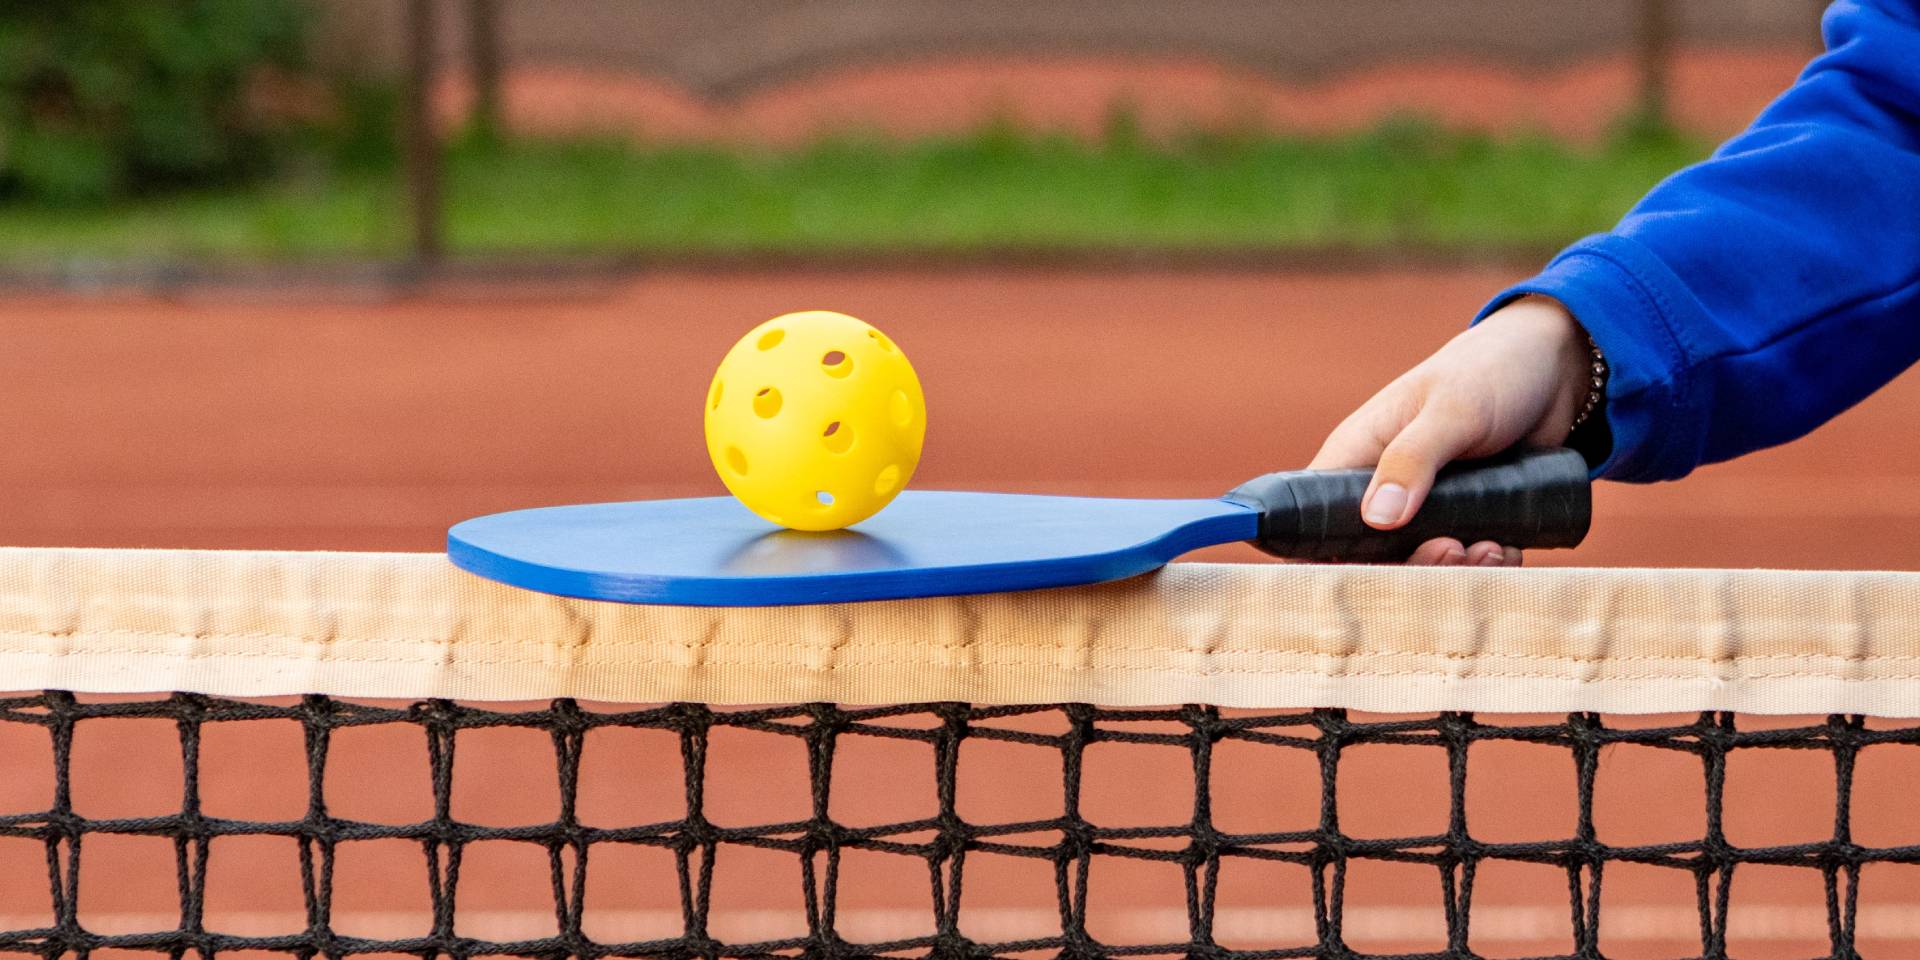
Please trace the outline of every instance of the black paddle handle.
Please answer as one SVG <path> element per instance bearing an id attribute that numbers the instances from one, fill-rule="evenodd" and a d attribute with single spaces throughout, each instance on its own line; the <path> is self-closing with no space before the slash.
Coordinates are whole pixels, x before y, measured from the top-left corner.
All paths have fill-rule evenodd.
<path id="1" fill-rule="evenodd" d="M 1373 474 L 1372 469 L 1286 472 L 1264 475 L 1238 487 L 1225 498 L 1261 511 L 1260 536 L 1251 543 L 1268 553 L 1292 559 L 1385 562 L 1405 560 L 1420 544 L 1436 537 L 1452 537 L 1469 544 L 1485 540 L 1519 548 L 1558 548 L 1579 545 L 1590 527 L 1591 490 L 1586 459 L 1571 449 L 1514 451 L 1489 459 L 1457 463 L 1442 471 L 1424 503 L 1409 524 L 1393 531 L 1379 531 L 1363 523 L 1359 506 Z"/>

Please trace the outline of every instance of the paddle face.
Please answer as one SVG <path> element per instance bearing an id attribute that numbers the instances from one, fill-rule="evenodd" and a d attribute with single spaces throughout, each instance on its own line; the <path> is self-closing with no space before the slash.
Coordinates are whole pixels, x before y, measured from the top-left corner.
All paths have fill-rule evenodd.
<path id="1" fill-rule="evenodd" d="M 514 511 L 465 521 L 449 530 L 448 556 L 460 568 L 520 588 L 585 599 L 704 606 L 760 606 L 837 602 L 1021 590 L 1099 582 L 1145 573 L 1192 549 L 1256 537 L 1260 513 L 1225 500 L 1138 500 L 976 493 L 906 491 L 878 515 L 843 531 L 807 533 L 776 528 L 728 497 L 564 506 Z"/>

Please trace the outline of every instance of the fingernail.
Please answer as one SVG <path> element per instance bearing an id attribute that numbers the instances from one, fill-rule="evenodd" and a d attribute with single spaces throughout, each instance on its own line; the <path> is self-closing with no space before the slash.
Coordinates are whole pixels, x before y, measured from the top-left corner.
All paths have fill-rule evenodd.
<path id="1" fill-rule="evenodd" d="M 1364 517 L 1368 522 L 1376 524 L 1390 524 L 1400 519 L 1407 502 L 1407 491 L 1398 484 L 1387 483 L 1378 487 L 1369 499 L 1364 511 Z"/>
<path id="2" fill-rule="evenodd" d="M 1468 559 L 1467 553 L 1462 548 L 1454 547 L 1447 550 L 1438 565 L 1447 566 L 1465 565 Z"/>
<path id="3" fill-rule="evenodd" d="M 1504 565 L 1504 553 L 1502 549 L 1496 547 L 1490 550 L 1485 554 L 1480 562 L 1481 566 L 1495 567 Z"/>

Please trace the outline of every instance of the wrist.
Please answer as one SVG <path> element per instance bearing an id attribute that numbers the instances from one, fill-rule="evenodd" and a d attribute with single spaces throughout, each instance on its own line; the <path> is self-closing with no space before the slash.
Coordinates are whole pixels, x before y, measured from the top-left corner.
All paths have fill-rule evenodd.
<path id="1" fill-rule="evenodd" d="M 1584 329 L 1568 309 L 1555 298 L 1539 294 L 1527 294 L 1502 307 L 1482 323 L 1496 322 L 1525 330 L 1528 335 L 1545 340 L 1543 354 L 1553 370 L 1551 391 L 1544 415 L 1538 425 L 1541 433 L 1563 437 L 1569 434 L 1584 411 L 1590 417 L 1596 412 L 1597 402 L 1589 406 L 1589 399 L 1595 399 L 1595 347 Z"/>
<path id="2" fill-rule="evenodd" d="M 1559 353 L 1559 382 L 1561 390 L 1547 426 L 1574 447 L 1580 447 L 1580 441 L 1598 431 L 1605 435 L 1605 402 L 1607 398 L 1607 358 L 1599 349 L 1599 345 L 1561 301 L 1537 293 L 1522 298 L 1555 319 L 1568 339 Z M 1564 416 L 1565 411 L 1572 411 L 1571 420 Z"/>
<path id="3" fill-rule="evenodd" d="M 1567 308 L 1555 298 L 1538 294 L 1530 294 L 1520 298 L 1557 324 L 1561 333 L 1561 348 L 1558 353 L 1560 391 L 1548 425 L 1557 433 L 1570 438 L 1591 422 L 1602 419 L 1608 368 L 1600 348 Z"/>

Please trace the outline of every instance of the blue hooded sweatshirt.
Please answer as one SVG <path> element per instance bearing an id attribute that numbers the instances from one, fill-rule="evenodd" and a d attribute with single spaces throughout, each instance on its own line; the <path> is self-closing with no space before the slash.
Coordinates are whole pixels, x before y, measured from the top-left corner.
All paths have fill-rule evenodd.
<path id="1" fill-rule="evenodd" d="M 1614 445 L 1595 476 L 1642 482 L 1678 478 L 1697 467 L 1798 438 L 1885 385 L 1920 357 L 1920 0 L 1840 0 L 1823 20 L 1827 50 L 1748 129 L 1701 163 L 1680 171 L 1650 192 L 1610 233 L 1587 238 L 1560 253 L 1539 275 L 1498 295 L 1479 317 L 1525 293 L 1547 294 L 1564 304 L 1600 346 L 1611 368 L 1605 410 Z"/>

